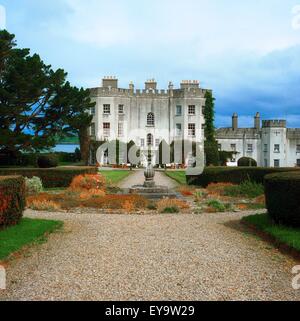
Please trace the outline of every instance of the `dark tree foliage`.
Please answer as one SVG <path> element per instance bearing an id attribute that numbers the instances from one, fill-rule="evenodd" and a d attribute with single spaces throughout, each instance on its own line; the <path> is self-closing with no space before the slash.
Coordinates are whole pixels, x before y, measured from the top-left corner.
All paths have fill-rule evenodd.
<path id="1" fill-rule="evenodd" d="M 215 138 L 215 129 L 214 125 L 215 117 L 215 107 L 214 103 L 215 99 L 214 99 L 211 91 L 206 91 L 205 97 L 206 101 L 204 110 L 205 126 L 205 139 L 206 139 L 204 148 L 205 148 L 206 161 L 206 165 L 208 166 L 215 165 L 213 166 L 218 166 L 220 161 L 219 156 L 218 148 L 218 144 Z"/>
<path id="2" fill-rule="evenodd" d="M 88 111 L 93 104 L 91 104 L 88 91 L 71 86 L 66 80 L 67 74 L 61 69 L 54 71 L 50 66 L 45 64 L 37 54 L 31 55 L 29 49 L 20 49 L 16 48 L 15 36 L 5 31 L 0 31 L 0 153 L 8 155 L 12 158 L 17 158 L 20 152 L 35 152 L 47 149 L 55 146 L 55 137 L 76 131 L 80 133 L 79 137 L 88 137 L 87 129 L 91 121 Z"/>

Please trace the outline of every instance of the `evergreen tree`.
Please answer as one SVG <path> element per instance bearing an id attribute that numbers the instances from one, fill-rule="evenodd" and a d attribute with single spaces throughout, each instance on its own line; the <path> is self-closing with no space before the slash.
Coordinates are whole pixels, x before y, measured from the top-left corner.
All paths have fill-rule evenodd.
<path id="1" fill-rule="evenodd" d="M 211 91 L 206 91 L 205 97 L 206 101 L 204 110 L 205 126 L 205 145 L 206 165 L 209 166 L 213 165 L 218 167 L 219 163 L 219 157 L 218 144 L 215 138 L 215 129 L 214 125 L 215 117 L 215 99 L 214 99 Z"/>
<path id="2" fill-rule="evenodd" d="M 66 80 L 67 74 L 61 69 L 54 71 L 50 66 L 45 64 L 37 54 L 31 55 L 29 49 L 20 49 L 16 48 L 15 36 L 5 31 L 0 31 L 0 152 L 13 159 L 17 158 L 20 152 L 36 152 L 54 147 L 56 143 L 55 137 L 64 135 L 69 131 L 78 130 L 82 145 L 86 145 L 89 137 L 87 129 L 90 124 L 91 120 L 88 110 L 92 106 L 88 91 L 72 87 Z M 85 149 L 81 153 L 85 156 Z"/>

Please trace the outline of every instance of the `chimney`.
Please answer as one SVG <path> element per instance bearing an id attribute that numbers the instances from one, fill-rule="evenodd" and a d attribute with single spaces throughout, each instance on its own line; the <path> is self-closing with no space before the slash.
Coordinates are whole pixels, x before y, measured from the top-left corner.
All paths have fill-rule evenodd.
<path id="1" fill-rule="evenodd" d="M 156 90 L 157 88 L 157 82 L 153 79 L 149 79 L 151 80 L 147 80 L 145 83 L 145 89 L 148 90 Z"/>
<path id="2" fill-rule="evenodd" d="M 105 88 L 118 88 L 118 79 L 116 77 L 108 76 L 109 77 L 104 77 L 102 81 L 102 87 Z"/>
<path id="3" fill-rule="evenodd" d="M 235 131 L 238 129 L 238 114 L 236 113 L 234 113 L 232 117 L 232 130 Z"/>
<path id="4" fill-rule="evenodd" d="M 254 119 L 254 127 L 256 130 L 260 130 L 261 127 L 260 114 L 258 111 Z"/>

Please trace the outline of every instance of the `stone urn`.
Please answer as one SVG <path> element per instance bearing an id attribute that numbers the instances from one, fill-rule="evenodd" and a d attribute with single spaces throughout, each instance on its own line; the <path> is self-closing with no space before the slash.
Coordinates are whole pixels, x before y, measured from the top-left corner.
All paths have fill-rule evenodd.
<path id="1" fill-rule="evenodd" d="M 155 172 L 152 164 L 149 164 L 146 169 L 144 173 L 145 179 L 144 187 L 154 187 L 155 185 L 154 179 L 155 175 Z"/>

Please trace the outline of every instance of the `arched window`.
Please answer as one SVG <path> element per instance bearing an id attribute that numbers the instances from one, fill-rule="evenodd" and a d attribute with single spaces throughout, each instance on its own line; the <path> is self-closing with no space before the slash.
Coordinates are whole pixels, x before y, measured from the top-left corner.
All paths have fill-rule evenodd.
<path id="1" fill-rule="evenodd" d="M 154 144 L 154 138 L 152 134 L 148 134 L 147 137 L 147 145 L 149 146 L 153 146 Z"/>
<path id="2" fill-rule="evenodd" d="M 153 113 L 149 113 L 147 117 L 147 125 L 150 126 L 155 126 L 155 117 Z"/>

